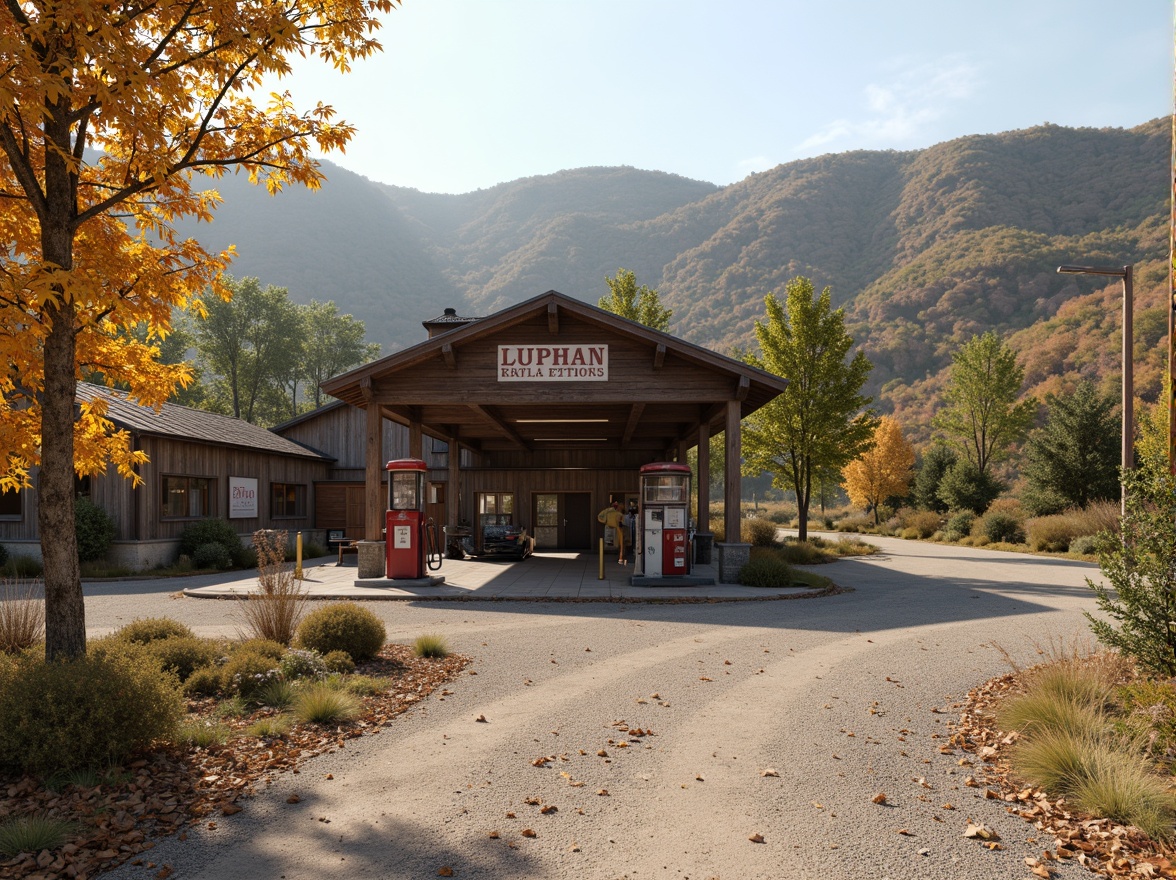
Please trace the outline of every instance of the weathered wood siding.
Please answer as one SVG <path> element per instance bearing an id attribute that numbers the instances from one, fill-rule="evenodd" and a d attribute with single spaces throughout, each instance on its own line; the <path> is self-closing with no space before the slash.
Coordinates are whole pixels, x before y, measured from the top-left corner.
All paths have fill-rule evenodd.
<path id="1" fill-rule="evenodd" d="M 604 470 L 512 470 L 477 469 L 462 472 L 459 517 L 466 522 L 476 522 L 478 493 L 511 492 L 515 495 L 515 522 L 528 528 L 532 527 L 533 498 L 536 494 L 574 492 L 589 492 L 592 497 L 593 513 L 607 506 L 610 496 L 615 494 L 636 495 L 638 490 L 638 473 L 636 469 Z"/>
<path id="2" fill-rule="evenodd" d="M 332 478 L 347 480 L 362 477 L 365 466 L 365 415 L 362 409 L 347 405 L 330 409 L 283 429 L 281 434 L 289 439 L 336 458 Z M 385 461 L 409 457 L 409 434 L 407 426 L 385 419 L 383 430 L 383 447 L 382 456 Z M 446 468 L 447 454 L 432 452 L 432 439 L 426 436 L 423 443 L 424 459 L 430 468 Z"/>

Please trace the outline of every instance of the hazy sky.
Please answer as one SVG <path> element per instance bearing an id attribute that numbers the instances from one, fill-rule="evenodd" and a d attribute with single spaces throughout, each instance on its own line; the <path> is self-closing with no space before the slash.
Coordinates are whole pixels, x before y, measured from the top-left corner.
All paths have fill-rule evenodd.
<path id="1" fill-rule="evenodd" d="M 855 149 L 915 149 L 968 134 L 1000 132 L 1049 122 L 1066 126 L 1131 127 L 1173 111 L 1173 4 L 1166 0 L 801 0 L 408 0 L 387 17 L 380 35 L 385 51 L 342 76 L 321 64 L 302 64 L 283 84 L 302 108 L 322 99 L 360 130 L 346 153 L 329 160 L 376 180 L 433 192 L 464 192 L 510 180 L 574 167 L 628 165 L 724 184 L 794 159 Z"/>

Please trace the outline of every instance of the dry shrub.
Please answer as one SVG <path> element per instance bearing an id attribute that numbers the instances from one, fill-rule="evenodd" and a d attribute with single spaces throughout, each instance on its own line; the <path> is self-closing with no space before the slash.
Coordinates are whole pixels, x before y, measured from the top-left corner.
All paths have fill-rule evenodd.
<path id="1" fill-rule="evenodd" d="M 1021 503 L 1018 499 L 1010 497 L 1004 497 L 997 499 L 990 504 L 984 513 L 996 512 L 1008 515 L 1020 522 L 1024 522 L 1028 515 Z"/>
<path id="2" fill-rule="evenodd" d="M 1096 502 L 1085 508 L 1072 508 L 1058 514 L 1031 519 L 1026 524 L 1029 545 L 1033 550 L 1043 551 L 1066 552 L 1077 538 L 1096 535 L 1106 532 L 1114 534 L 1119 530 L 1120 511 L 1118 506 L 1111 502 Z"/>
<path id="3" fill-rule="evenodd" d="M 932 511 L 916 510 L 903 511 L 901 522 L 903 529 L 916 531 L 917 537 L 925 539 L 930 537 L 941 528 L 942 523 L 940 515 Z"/>
<path id="4" fill-rule="evenodd" d="M 287 534 L 282 531 L 260 530 L 253 535 L 254 547 L 258 555 L 259 591 L 242 602 L 240 610 L 247 626 L 255 637 L 289 645 L 293 638 L 305 610 L 307 599 L 300 580 L 295 578 L 293 566 L 285 561 Z"/>
<path id="5" fill-rule="evenodd" d="M 16 654 L 33 646 L 42 639 L 44 628 L 44 606 L 42 585 L 37 580 L 6 579 L 0 582 L 0 652 Z"/>
<path id="6" fill-rule="evenodd" d="M 836 522 L 835 527 L 838 532 L 865 532 L 872 531 L 874 527 L 872 516 L 865 514 L 850 514 Z"/>
<path id="7" fill-rule="evenodd" d="M 775 544 L 778 525 L 770 520 L 759 518 L 747 519 L 742 521 L 742 533 L 743 541 L 759 547 L 770 547 Z"/>

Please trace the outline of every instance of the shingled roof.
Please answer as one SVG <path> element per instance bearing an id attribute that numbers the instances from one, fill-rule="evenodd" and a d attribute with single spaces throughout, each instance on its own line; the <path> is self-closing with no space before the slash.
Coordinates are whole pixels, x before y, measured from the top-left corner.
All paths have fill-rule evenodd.
<path id="1" fill-rule="evenodd" d="M 164 404 L 159 411 L 136 403 L 126 392 L 87 383 L 78 383 L 77 395 L 80 402 L 101 398 L 107 401 L 106 417 L 118 427 L 137 433 L 221 446 L 239 447 L 274 454 L 325 461 L 335 461 L 331 457 L 241 419 L 173 404 Z"/>

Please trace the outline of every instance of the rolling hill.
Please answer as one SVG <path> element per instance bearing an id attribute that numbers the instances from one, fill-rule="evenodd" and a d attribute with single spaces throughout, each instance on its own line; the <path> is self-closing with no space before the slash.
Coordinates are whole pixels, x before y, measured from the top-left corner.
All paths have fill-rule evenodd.
<path id="1" fill-rule="evenodd" d="M 857 151 L 788 163 L 723 188 L 669 174 L 628 168 L 585 168 L 528 178 L 461 195 L 432 194 L 373 182 L 327 163 L 327 181 L 319 192 L 287 191 L 275 199 L 231 176 L 216 184 L 225 201 L 212 224 L 186 229 L 209 247 L 237 246 L 233 274 L 287 287 L 295 300 L 331 299 L 367 323 L 368 337 L 391 351 L 423 339 L 420 323 L 450 305 L 463 314 L 484 314 L 552 288 L 593 303 L 605 292 L 604 277 L 625 266 L 674 308 L 672 332 L 721 351 L 753 344 L 753 323 L 763 313 L 763 298 L 800 273 L 831 288 L 855 339 L 875 364 L 869 386 L 881 411 L 896 413 L 916 440 L 923 440 L 951 352 L 971 335 L 996 327 L 1022 355 L 1032 390 L 1057 390 L 1081 375 L 1116 387 L 1119 284 L 1054 274 L 1059 262 L 1136 263 L 1136 382 L 1145 399 L 1158 395 L 1165 362 L 1170 127 L 1164 118 L 1131 129 L 1073 129 L 1047 125 L 1021 131 L 962 138 L 917 151 Z"/>

